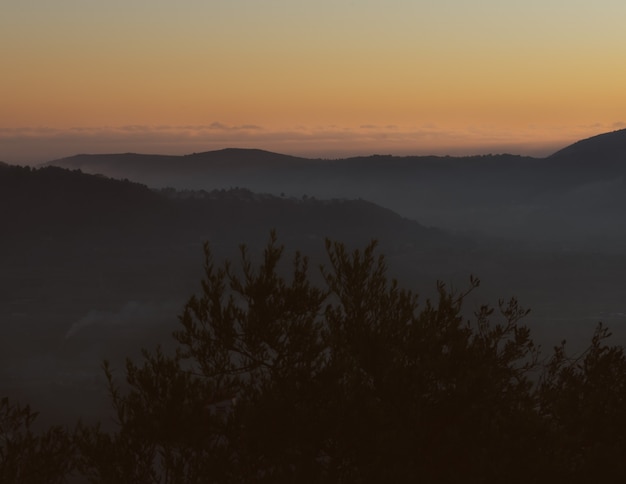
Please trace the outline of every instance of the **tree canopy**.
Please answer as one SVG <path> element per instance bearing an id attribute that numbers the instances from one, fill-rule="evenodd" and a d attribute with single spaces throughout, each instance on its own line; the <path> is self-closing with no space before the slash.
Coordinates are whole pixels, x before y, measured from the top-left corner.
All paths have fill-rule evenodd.
<path id="1" fill-rule="evenodd" d="M 574 358 L 567 356 L 564 343 L 543 358 L 523 320 L 527 313 L 514 298 L 493 308 L 483 305 L 469 318 L 462 309 L 465 298 L 480 282 L 472 277 L 465 292 L 452 291 L 439 282 L 436 299 L 423 301 L 387 275 L 386 263 L 373 241 L 362 250 L 349 251 L 340 243 L 327 241 L 328 264 L 312 275 L 307 258 L 296 252 L 290 270 L 285 270 L 284 251 L 273 234 L 260 259 L 242 247 L 240 264 L 216 264 L 207 243 L 201 291 L 189 299 L 180 317 L 176 351 L 144 350 L 141 361 L 126 360 L 125 381 L 119 383 L 109 362 L 104 364 L 117 424 L 112 432 L 98 426 L 78 425 L 71 435 L 74 471 L 92 483 L 299 482 L 539 482 L 551 480 L 579 482 L 625 474 L 626 439 L 626 358 L 622 347 L 606 345 L 607 329 L 599 325 L 586 352 Z"/>

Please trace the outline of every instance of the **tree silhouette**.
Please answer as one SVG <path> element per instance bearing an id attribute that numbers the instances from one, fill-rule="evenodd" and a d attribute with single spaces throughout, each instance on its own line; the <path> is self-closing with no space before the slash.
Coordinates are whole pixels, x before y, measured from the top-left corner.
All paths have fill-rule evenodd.
<path id="1" fill-rule="evenodd" d="M 144 353 L 141 363 L 126 362 L 126 386 L 117 384 L 109 364 L 104 364 L 120 429 L 111 435 L 96 428 L 80 429 L 81 469 L 95 482 L 361 482 L 433 480 L 451 482 L 504 478 L 521 480 L 539 468 L 530 464 L 511 477 L 521 458 L 534 458 L 538 448 L 533 442 L 545 427 L 540 415 L 533 373 L 538 367 L 538 352 L 521 320 L 527 313 L 513 299 L 497 312 L 484 305 L 470 321 L 462 316 L 463 299 L 480 283 L 472 278 L 468 292 L 456 293 L 439 284 L 437 300 L 419 304 L 418 297 L 387 276 L 384 257 L 376 255 L 376 243 L 350 253 L 341 243 L 327 242 L 329 265 L 321 270 L 321 285 L 313 285 L 307 258 L 295 253 L 290 277 L 284 277 L 283 250 L 273 234 L 258 264 L 243 246 L 239 270 L 228 262 L 216 267 L 207 244 L 201 294 L 190 298 L 180 318 L 181 328 L 174 335 L 180 346 L 169 356 L 161 349 Z M 554 379 L 545 378 L 543 394 L 548 395 L 548 386 Z"/>
<path id="2" fill-rule="evenodd" d="M 605 342 L 610 336 L 608 329 L 599 323 L 588 348 L 578 357 L 572 358 L 566 355 L 564 342 L 556 348 L 552 357 L 546 365 L 538 390 L 541 414 L 548 427 L 548 438 L 544 444 L 549 450 L 550 461 L 546 468 L 555 476 L 566 470 L 571 482 L 587 482 L 591 479 L 609 479 L 626 475 L 626 390 L 626 356 L 622 346 L 609 346 Z"/>
<path id="3" fill-rule="evenodd" d="M 0 482 L 11 483 L 35 484 L 44 482 L 52 484 L 64 482 L 73 467 L 73 446 L 71 437 L 63 428 L 56 426 L 39 433 L 33 431 L 32 427 L 37 415 L 30 407 L 11 403 L 8 398 L 4 397 L 0 401 Z"/>
<path id="4" fill-rule="evenodd" d="M 297 252 L 288 271 L 274 232 L 261 257 L 254 257 L 242 246 L 240 264 L 215 264 L 207 243 L 201 291 L 186 302 L 175 337 L 176 350 L 144 350 L 140 362 L 126 361 L 125 382 L 119 384 L 109 363 L 103 363 L 117 424 L 113 430 L 78 423 L 73 436 L 57 426 L 37 434 L 30 429 L 37 414 L 4 398 L 0 406 L 0 476 L 2 482 L 64 482 L 74 468 L 89 483 L 172 483 L 297 482 L 309 483 L 448 482 L 587 482 L 601 478 L 612 482 L 626 473 L 626 357 L 622 347 L 606 345 L 609 331 L 599 324 L 586 351 L 574 358 L 567 355 L 564 342 L 543 360 L 522 320 L 528 314 L 514 299 L 499 304 L 498 310 L 483 305 L 468 317 L 462 304 L 480 282 L 472 277 L 466 292 L 455 292 L 438 283 L 436 299 L 423 301 L 388 277 L 385 261 L 372 242 L 362 250 L 349 251 L 340 243 L 327 241 L 328 264 L 316 275 L 309 272 L 309 260 Z"/>

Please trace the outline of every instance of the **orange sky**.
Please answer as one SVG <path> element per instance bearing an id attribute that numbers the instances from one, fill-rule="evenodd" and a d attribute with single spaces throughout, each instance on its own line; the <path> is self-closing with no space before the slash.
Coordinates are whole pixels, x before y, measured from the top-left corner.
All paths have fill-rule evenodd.
<path id="1" fill-rule="evenodd" d="M 292 154 L 324 157 L 377 153 L 418 154 L 462 154 L 510 151 L 525 154 L 546 154 L 574 140 L 626 126 L 626 28 L 626 1 L 528 0 L 519 3 L 490 0 L 301 0 L 122 1 L 70 0 L 4 0 L 0 20 L 0 57 L 3 61 L 0 108 L 0 159 L 9 162 L 38 162 L 82 152 L 141 152 L 186 153 L 234 146 L 263 148 Z"/>

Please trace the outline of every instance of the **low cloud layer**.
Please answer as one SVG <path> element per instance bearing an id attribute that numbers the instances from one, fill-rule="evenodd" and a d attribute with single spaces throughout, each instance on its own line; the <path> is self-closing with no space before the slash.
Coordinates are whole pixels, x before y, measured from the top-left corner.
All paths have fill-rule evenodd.
<path id="1" fill-rule="evenodd" d="M 0 161 L 22 164 L 35 164 L 81 153 L 116 153 L 125 152 L 175 154 L 184 154 L 232 147 L 265 149 L 298 156 L 332 158 L 360 155 L 379 154 L 414 155 L 436 154 L 441 155 L 462 155 L 496 153 L 510 153 L 535 156 L 545 156 L 579 139 L 626 126 L 623 122 L 604 125 L 581 126 L 567 132 L 563 128 L 555 127 L 552 131 L 531 126 L 523 131 L 512 132 L 494 127 L 470 127 L 463 129 L 448 129 L 432 125 L 409 127 L 390 125 L 364 124 L 358 127 L 331 126 L 296 127 L 289 129 L 272 129 L 252 124 L 230 125 L 217 121 L 204 125 L 158 126 L 140 125 L 89 127 L 79 127 L 64 129 L 44 127 L 0 128 Z"/>

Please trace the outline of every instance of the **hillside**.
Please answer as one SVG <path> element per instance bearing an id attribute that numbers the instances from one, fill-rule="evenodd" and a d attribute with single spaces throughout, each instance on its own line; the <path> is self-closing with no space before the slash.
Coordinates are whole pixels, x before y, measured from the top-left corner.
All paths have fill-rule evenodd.
<path id="1" fill-rule="evenodd" d="M 234 187 L 247 184 L 237 182 L 247 181 L 255 185 L 253 175 L 279 174 L 281 182 L 306 188 L 307 183 L 326 181 L 331 183 L 339 179 L 348 182 L 363 182 L 378 177 L 381 181 L 409 179 L 414 182 L 429 180 L 438 181 L 440 177 L 467 178 L 468 183 L 486 180 L 507 184 L 513 177 L 522 182 L 533 181 L 541 186 L 546 182 L 560 186 L 559 179 L 568 183 L 583 183 L 583 175 L 589 179 L 610 179 L 626 170 L 626 128 L 581 140 L 558 151 L 545 159 L 530 158 L 506 154 L 462 157 L 377 155 L 333 160 L 310 159 L 253 149 L 226 149 L 182 156 L 149 155 L 128 153 L 124 154 L 81 155 L 55 160 L 46 164 L 122 178 L 128 178 L 154 187 L 173 186 L 177 188 L 214 189 L 227 178 L 236 175 Z M 257 180 L 256 185 L 272 184 L 267 180 Z M 569 176 L 574 170 L 576 177 Z M 248 187 L 257 190 L 257 186 Z"/>
<path id="2" fill-rule="evenodd" d="M 550 160 L 565 160 L 570 163 L 575 161 L 584 162 L 608 162 L 616 165 L 620 163 L 624 164 L 626 161 L 626 129 L 621 129 L 609 133 L 605 133 L 582 140 L 581 140 L 558 151 L 549 157 Z"/>
<path id="3" fill-rule="evenodd" d="M 411 253 L 423 254 L 424 260 L 440 260 L 452 249 L 465 251 L 465 242 L 436 229 L 428 228 L 364 200 L 318 200 L 308 197 L 299 199 L 258 194 L 245 189 L 202 191 L 151 190 L 140 184 L 53 167 L 37 169 L 1 165 L 0 170 L 0 216 L 3 225 L 0 246 L 0 393 L 23 398 L 59 418 L 78 412 L 87 415 L 104 411 L 93 402 L 100 402 L 100 361 L 106 357 L 114 360 L 137 353 L 140 348 L 168 340 L 184 301 L 195 291 L 202 272 L 202 243 L 209 241 L 217 258 L 237 256 L 239 244 L 246 243 L 254 257 L 265 244 L 273 227 L 290 256 L 297 248 L 312 256 L 312 273 L 319 278 L 316 266 L 323 258 L 326 236 L 359 248 L 376 236 L 386 254 L 401 261 Z"/>
<path id="4" fill-rule="evenodd" d="M 123 357 L 137 355 L 140 348 L 168 342 L 184 301 L 197 290 L 202 270 L 202 242 L 209 241 L 217 259 L 237 257 L 239 243 L 247 243 L 254 258 L 264 246 L 271 228 L 276 228 L 289 260 L 297 248 L 310 256 L 312 279 L 321 277 L 316 265 L 325 261 L 324 237 L 346 242 L 350 247 L 362 247 L 374 237 L 379 239 L 381 252 L 388 258 L 391 274 L 419 292 L 422 304 L 433 292 L 438 278 L 456 288 L 464 288 L 471 273 L 484 279 L 479 299 L 494 301 L 514 295 L 534 310 L 529 321 L 539 332 L 540 339 L 552 343 L 555 331 L 560 339 L 566 333 L 583 334 L 602 314 L 610 321 L 622 322 L 625 257 L 607 254 L 531 250 L 512 241 L 454 236 L 442 230 L 427 227 L 365 200 L 327 199 L 259 194 L 243 188 L 216 190 L 154 190 L 137 183 L 51 167 L 36 169 L 1 165 L 0 170 L 0 215 L 3 221 L 3 236 L 0 240 L 0 392 L 30 402 L 51 419 L 100 416 L 109 409 L 102 407 L 101 359 L 109 358 L 121 366 Z M 572 327 L 566 330 L 557 322 L 565 318 Z M 383 159 L 374 158 L 371 163 L 384 163 Z"/>
<path id="5" fill-rule="evenodd" d="M 134 155 L 83 155 L 50 162 L 55 165 L 137 181 L 152 187 L 204 190 L 244 187 L 256 192 L 300 198 L 304 195 L 327 199 L 338 198 L 365 199 L 424 224 L 459 232 L 479 233 L 560 247 L 590 247 L 597 243 L 614 250 L 624 246 L 626 231 L 620 209 L 626 201 L 623 181 L 626 170 L 626 129 L 577 142 L 545 159 L 523 157 L 506 154 L 464 157 L 409 156 L 405 157 L 379 155 L 335 160 L 304 159 L 258 150 L 231 149 L 181 156 Z"/>
<path id="6" fill-rule="evenodd" d="M 0 165 L 0 212 L 9 238 L 24 238 L 26 234 L 65 238 L 94 231 L 101 233 L 108 228 L 125 229 L 127 236 L 142 231 L 167 233 L 174 239 L 179 234 L 192 237 L 214 232 L 218 238 L 237 239 L 230 232 L 246 233 L 267 232 L 271 226 L 302 238 L 318 238 L 334 235 L 351 238 L 373 237 L 404 238 L 409 235 L 423 242 L 445 238 L 441 231 L 429 229 L 365 200 L 350 200 L 346 199 L 320 200 L 306 196 L 299 198 L 254 193 L 244 188 L 214 190 L 178 191 L 174 189 L 151 190 L 144 185 L 126 180 L 118 180 L 50 166 L 38 169 Z"/>

